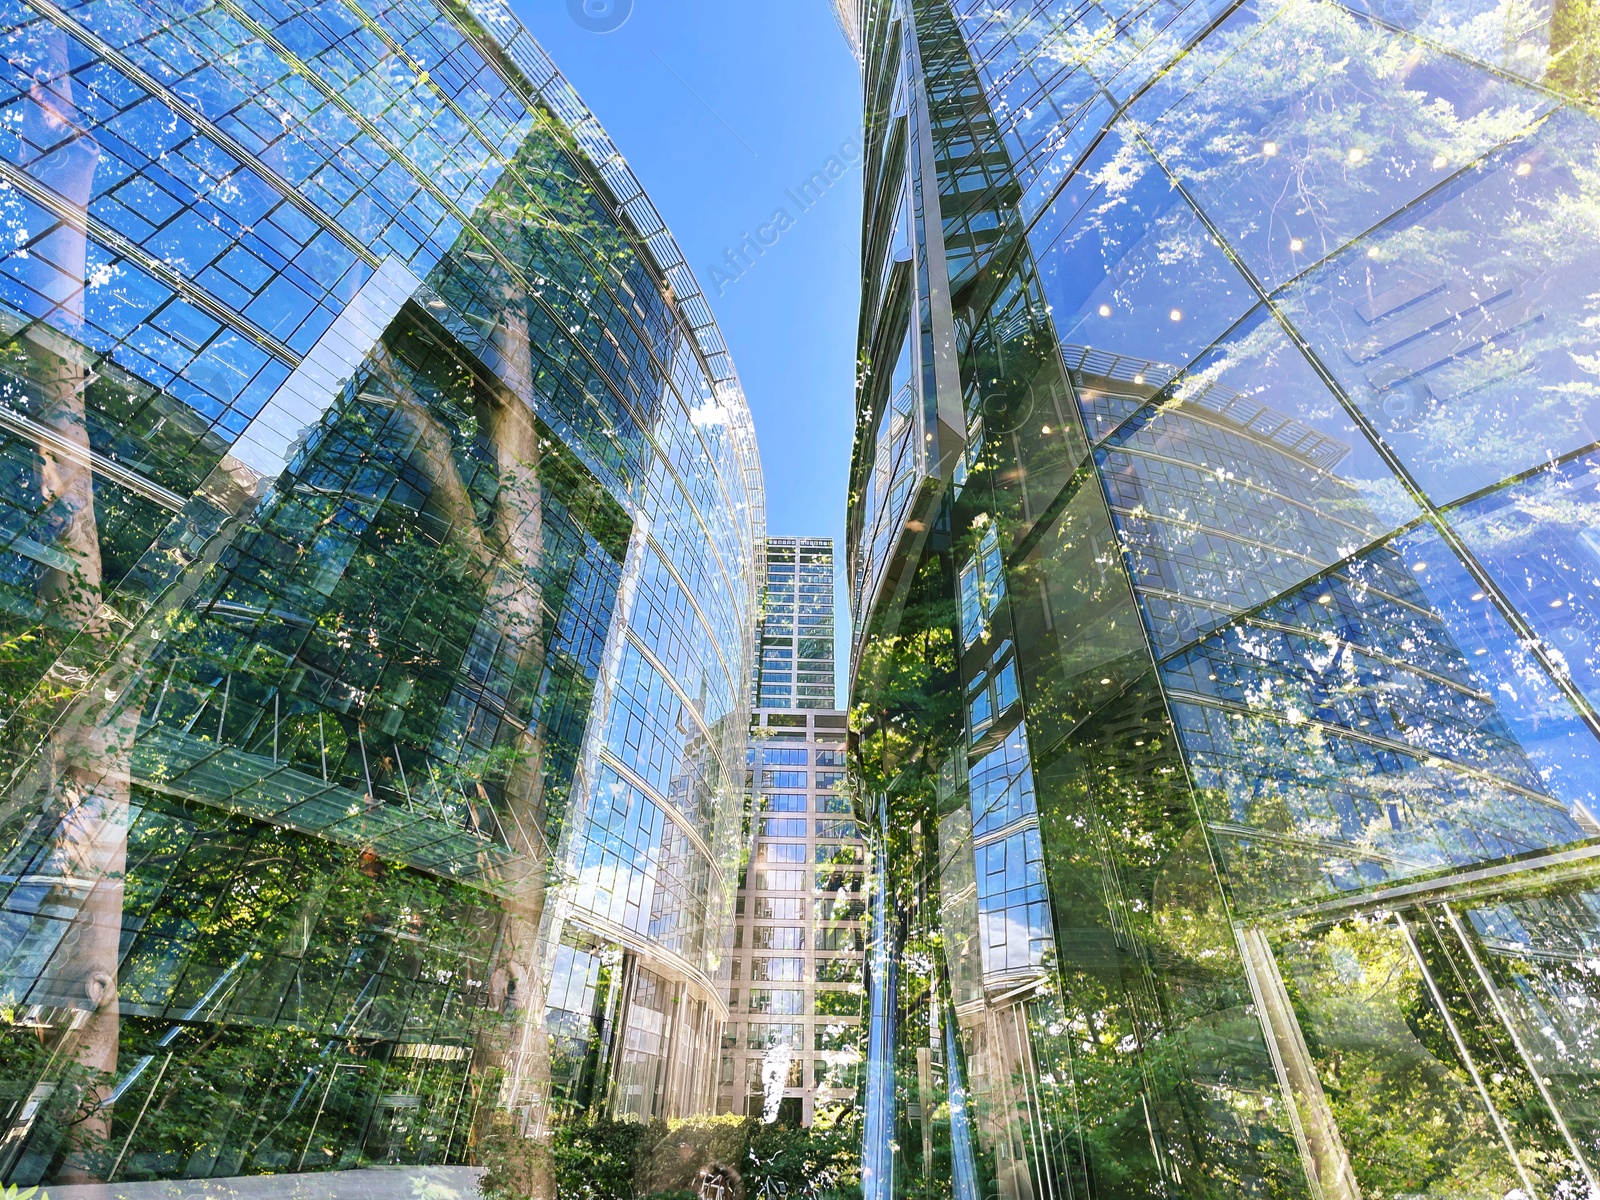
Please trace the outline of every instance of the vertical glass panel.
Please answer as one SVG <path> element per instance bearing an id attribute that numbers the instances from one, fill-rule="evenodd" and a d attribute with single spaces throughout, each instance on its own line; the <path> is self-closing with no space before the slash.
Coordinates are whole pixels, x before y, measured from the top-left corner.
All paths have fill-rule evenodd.
<path id="1" fill-rule="evenodd" d="M 955 476 L 958 487 L 965 486 L 969 472 L 992 480 L 996 509 L 1006 526 L 1006 542 L 1014 545 L 1034 519 L 1049 509 L 1073 471 L 1081 466 L 1086 448 L 1075 415 L 1048 306 L 1031 271 L 1024 268 L 1000 285 L 974 328 L 962 370 L 968 382 L 964 406 L 968 423 L 967 452 Z"/>
<path id="2" fill-rule="evenodd" d="M 861 534 L 853 553 L 851 588 L 852 610 L 859 613 L 869 608 L 896 541 L 921 468 L 917 442 L 917 382 L 912 331 L 908 328 L 903 336 L 872 445 L 874 456 L 859 509 L 862 514 Z"/>
<path id="3" fill-rule="evenodd" d="M 1053 523 L 1042 533 L 1024 561 L 1014 568 L 1011 610 L 1023 673 L 1029 684 L 1028 719 L 1038 747 L 1048 750 L 1073 726 L 1149 666 L 1149 651 L 1142 635 L 1142 624 L 1121 566 L 1116 534 L 1107 516 L 1102 495 L 1093 478 L 1079 484 Z"/>
<path id="4" fill-rule="evenodd" d="M 963 649 L 969 648 L 979 637 L 987 635 L 990 618 L 1004 595 L 1004 581 L 998 537 L 994 524 L 990 523 L 982 530 L 972 558 L 962 567 L 959 575 L 958 588 Z"/>
<path id="5" fill-rule="evenodd" d="M 1045 890 L 1042 851 L 1037 828 L 1029 827 L 986 843 L 975 850 L 977 892 L 982 963 L 985 978 L 1039 968 L 1053 944 Z"/>
<path id="6" fill-rule="evenodd" d="M 971 848 L 971 815 L 966 805 L 958 805 L 939 819 L 940 923 L 952 997 L 955 1004 L 964 1005 L 982 998 L 982 959 L 979 943 L 974 859 Z"/>
<path id="7" fill-rule="evenodd" d="M 1600 264 L 1600 125 L 1587 113 L 1563 110 L 1528 138 L 1464 173 L 1293 287 L 1284 295 L 1283 310 L 1428 494 L 1443 504 L 1600 439 L 1600 326 L 1595 323 L 1591 283 Z"/>
<path id="8" fill-rule="evenodd" d="M 1035 1086 L 1050 1120 L 1069 1131 L 1058 1160 L 1073 1178 L 1073 1194 L 1131 1198 L 1158 1194 L 1180 1177 L 1197 1192 L 1213 1186 L 1219 1194 L 1300 1195 L 1298 1156 L 1243 974 L 1238 969 L 1228 915 L 1158 689 L 1150 672 L 1129 682 L 1036 767 L 1040 827 L 1056 944 L 1059 1010 L 1029 1031 L 1037 1068 Z M 992 1003 L 991 1028 L 1007 1015 L 998 996 Z"/>
<path id="9" fill-rule="evenodd" d="M 1324 931 L 1285 939 L 1278 951 L 1278 968 L 1292 998 L 1323 1100 L 1341 1134 L 1341 1145 L 1362 1195 L 1401 1195 L 1450 1200 L 1456 1197 L 1527 1195 L 1531 1181 L 1505 1142 L 1504 1117 L 1456 1037 L 1450 1014 L 1439 1007 L 1414 935 L 1400 917 L 1355 918 Z"/>
<path id="10" fill-rule="evenodd" d="M 972 762 L 969 773 L 973 833 L 981 838 L 1035 813 L 1034 789 L 1025 725 L 1019 724 L 1001 737 L 1000 744 L 988 750 Z"/>
<path id="11" fill-rule="evenodd" d="M 1536 1076 L 1560 1132 L 1591 1167 L 1600 1162 L 1600 1049 L 1593 1019 L 1600 995 L 1595 982 L 1596 955 L 1600 950 L 1600 893 L 1591 867 L 1576 880 L 1529 893 L 1467 899 L 1442 914 L 1462 942 L 1469 972 L 1477 975 L 1488 995 L 1486 1008 L 1504 1023 L 1512 1050 Z"/>

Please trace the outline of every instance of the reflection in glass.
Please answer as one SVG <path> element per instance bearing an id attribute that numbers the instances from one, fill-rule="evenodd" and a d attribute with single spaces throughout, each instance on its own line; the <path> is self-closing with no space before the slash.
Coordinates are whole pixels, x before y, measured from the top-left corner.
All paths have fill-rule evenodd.
<path id="1" fill-rule="evenodd" d="M 1140 364 L 1124 372 L 1103 368 L 1096 373 L 1130 378 L 1148 362 L 1165 365 L 1169 373 L 1156 384 L 1163 384 L 1253 306 L 1256 297 L 1185 198 L 1130 128 L 1115 127 L 1031 231 L 1041 282 L 1061 343 Z"/>
<path id="2" fill-rule="evenodd" d="M 1423 45 L 1324 0 L 1293 0 L 1286 4 L 1245 5 L 1231 15 L 1138 102 L 1137 109 L 1156 155 L 1187 189 L 1264 289 L 1272 290 L 1495 148 L 1519 136 L 1554 103 L 1550 98 Z"/>
<path id="3" fill-rule="evenodd" d="M 987 5 L 861 0 L 868 156 L 924 187 L 904 294 L 866 293 L 861 360 L 881 380 L 901 343 L 882 335 L 909 305 L 950 373 L 923 372 L 938 514 L 885 529 L 882 505 L 870 509 L 874 577 L 859 576 L 852 698 L 859 793 L 881 807 L 882 908 L 873 923 L 897 969 L 871 1065 L 897 1081 L 863 1151 L 889 1153 L 903 1194 L 963 1194 L 966 1145 L 978 1194 L 1013 1200 L 1166 1196 L 1529 1200 L 1600 1195 L 1594 1056 L 1595 889 L 1600 831 L 1599 523 L 1594 511 L 1597 383 L 1595 21 L 1580 4 L 1332 2 Z M 867 553 L 866 466 L 888 454 L 877 385 L 862 390 L 850 554 Z M 863 247 L 886 256 L 888 205 L 869 202 Z"/>
<path id="4" fill-rule="evenodd" d="M 9 6 L 0 23 L 0 817 L 0 1183 L 50 1187 L 382 1168 L 495 1166 L 548 1195 L 550 1124 L 594 1111 L 644 1120 L 705 1110 L 712 1096 L 724 930 L 739 836 L 737 769 L 746 742 L 761 484 L 746 405 L 689 270 L 608 139 L 529 36 L 500 5 L 266 6 Z M 377 1196 L 410 1195 L 407 1173 L 364 1175 Z"/>
<path id="5" fill-rule="evenodd" d="M 1202 792 L 1214 796 L 1212 826 L 1240 901 L 1253 906 L 1257 892 L 1284 900 L 1326 887 L 1347 890 L 1456 864 L 1506 857 L 1582 839 L 1593 829 L 1597 779 L 1593 734 L 1552 685 L 1438 536 L 1419 530 L 1248 617 L 1165 665 L 1165 683 Z"/>
<path id="6" fill-rule="evenodd" d="M 1284 311 L 1310 343 L 1322 362 L 1425 492 L 1438 503 L 1448 503 L 1600 440 L 1594 415 L 1597 351 L 1592 290 L 1586 281 L 1600 261 L 1600 235 L 1576 214 L 1592 212 L 1600 199 L 1592 119 L 1563 110 L 1549 117 L 1533 134 L 1483 159 L 1290 288 L 1283 299 Z"/>
<path id="7" fill-rule="evenodd" d="M 1110 496 L 1111 508 L 1158 650 L 1170 651 L 1339 561 L 1418 512 L 1357 426 L 1277 325 L 1261 311 L 1195 365 L 1172 388 L 1172 399 L 1125 418 L 1102 440 L 1096 460 Z M 1085 414 L 1097 423 L 1107 411 L 1102 401 Z"/>
<path id="8" fill-rule="evenodd" d="M 1600 700 L 1600 542 L 1600 484 L 1594 456 L 1587 455 L 1537 473 L 1524 482 L 1493 493 L 1460 509 L 1450 519 L 1471 552 L 1493 575 L 1514 611 L 1537 635 L 1554 664 L 1593 705 Z"/>

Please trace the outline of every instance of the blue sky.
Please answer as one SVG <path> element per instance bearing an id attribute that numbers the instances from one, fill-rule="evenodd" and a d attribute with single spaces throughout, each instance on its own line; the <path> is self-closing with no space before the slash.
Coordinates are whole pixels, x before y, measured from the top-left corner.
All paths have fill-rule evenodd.
<path id="1" fill-rule="evenodd" d="M 703 285 L 736 362 L 756 423 L 766 482 L 769 532 L 778 535 L 833 535 L 842 545 L 846 483 L 853 417 L 853 378 L 859 282 L 860 178 L 854 166 L 825 189 L 814 185 L 804 210 L 790 192 L 816 173 L 829 174 L 829 158 L 859 156 L 859 72 L 825 0 L 635 0 L 627 20 L 614 32 L 593 33 L 572 20 L 566 0 L 511 0 L 514 9 L 605 126 L 660 210 Z M 724 257 L 746 237 L 763 237 L 775 243 L 736 276 Z M 781 207 L 789 221 L 772 222 Z"/>

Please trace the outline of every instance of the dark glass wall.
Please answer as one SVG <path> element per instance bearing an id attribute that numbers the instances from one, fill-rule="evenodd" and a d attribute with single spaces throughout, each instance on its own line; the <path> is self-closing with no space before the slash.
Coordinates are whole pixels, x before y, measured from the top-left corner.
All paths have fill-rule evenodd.
<path id="1" fill-rule="evenodd" d="M 55 6 L 42 0 L 0 12 L 0 1028 L 0 1181 L 54 1186 L 407 1165 L 481 1164 L 523 1142 L 536 1173 L 549 1124 L 589 1110 L 645 1119 L 709 1109 L 739 824 L 762 516 L 759 466 L 738 381 L 678 251 L 594 119 L 506 10 L 417 4 Z"/>
<path id="2" fill-rule="evenodd" d="M 863 806 L 882 815 L 884 1006 L 895 1085 L 880 1098 L 892 1147 L 873 1194 L 1074 1195 L 1588 1196 L 1596 1185 L 1590 955 L 1600 760 L 1587 619 L 1599 561 L 1592 552 L 1595 367 L 1595 33 L 1566 6 L 1280 3 L 1009 7 L 914 0 L 859 6 L 869 145 L 862 349 L 873 365 L 860 394 L 849 564 L 862 626 L 853 667 Z M 901 483 L 894 475 L 896 437 L 919 451 Z M 910 500 L 893 512 L 879 500 L 889 479 Z"/>

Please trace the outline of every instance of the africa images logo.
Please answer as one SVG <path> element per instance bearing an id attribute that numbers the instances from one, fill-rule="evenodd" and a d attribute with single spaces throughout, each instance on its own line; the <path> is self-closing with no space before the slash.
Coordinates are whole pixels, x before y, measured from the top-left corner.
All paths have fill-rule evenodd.
<path id="1" fill-rule="evenodd" d="M 633 0 L 568 0 L 567 6 L 570 18 L 582 28 L 594 33 L 609 33 L 619 28 L 628 20 L 633 10 Z"/>
<path id="2" fill-rule="evenodd" d="M 858 138 L 849 137 L 809 176 L 783 192 L 787 203 L 777 206 L 766 223 L 759 226 L 753 235 L 746 230 L 736 244 L 725 248 L 723 259 L 710 268 L 710 278 L 718 297 L 724 295 L 728 287 L 742 278 L 760 257 L 797 224 L 798 218 L 817 205 L 822 199 L 848 172 L 862 161 L 862 147 Z"/>

